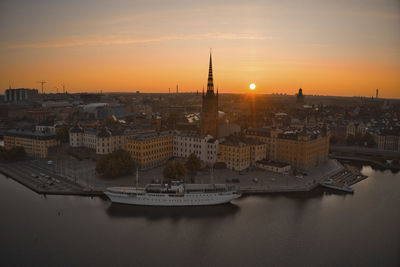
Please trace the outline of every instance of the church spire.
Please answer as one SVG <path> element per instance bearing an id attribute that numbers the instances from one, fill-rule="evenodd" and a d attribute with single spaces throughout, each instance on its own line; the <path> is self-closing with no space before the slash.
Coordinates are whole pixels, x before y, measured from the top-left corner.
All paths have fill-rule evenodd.
<path id="1" fill-rule="evenodd" d="M 212 61 L 211 48 L 210 50 L 210 54 L 209 71 L 208 78 L 207 89 L 207 93 L 214 93 L 213 77 L 212 66 Z"/>

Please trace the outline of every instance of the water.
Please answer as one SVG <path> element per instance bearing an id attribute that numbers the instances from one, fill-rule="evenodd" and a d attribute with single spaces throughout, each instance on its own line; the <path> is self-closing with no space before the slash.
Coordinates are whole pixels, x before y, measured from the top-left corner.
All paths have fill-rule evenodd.
<path id="1" fill-rule="evenodd" d="M 64 196 L 40 196 L 10 179 L 0 176 L 0 258 L 2 266 L 206 266 L 264 266 L 268 265 L 315 266 L 400 266 L 400 173 L 394 175 L 389 171 L 377 171 L 364 166 L 362 172 L 371 177 L 354 186 L 355 195 L 332 194 L 320 189 L 307 193 L 281 194 L 245 197 L 236 201 L 231 205 L 190 208 L 159 208 L 112 205 L 106 199 Z"/>

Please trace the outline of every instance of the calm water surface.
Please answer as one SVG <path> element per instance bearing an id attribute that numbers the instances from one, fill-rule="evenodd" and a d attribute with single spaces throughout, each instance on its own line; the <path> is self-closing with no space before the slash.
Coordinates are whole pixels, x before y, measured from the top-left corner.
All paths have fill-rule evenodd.
<path id="1" fill-rule="evenodd" d="M 147 208 L 132 206 L 111 205 L 107 199 L 63 196 L 40 196 L 10 179 L 0 176 L 0 254 L 1 266 L 151 266 L 155 265 L 170 266 L 264 266 L 268 265 L 315 266 L 400 266 L 400 174 L 363 167 L 363 173 L 371 177 L 354 186 L 355 195 L 340 195 L 318 189 L 308 193 L 279 194 L 247 197 L 234 201 L 232 205 L 190 208 Z"/>

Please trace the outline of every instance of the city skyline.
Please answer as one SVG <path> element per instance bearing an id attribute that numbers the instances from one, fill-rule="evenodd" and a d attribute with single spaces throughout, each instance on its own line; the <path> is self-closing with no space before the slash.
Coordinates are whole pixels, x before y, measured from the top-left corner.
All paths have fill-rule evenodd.
<path id="1" fill-rule="evenodd" d="M 309 95 L 374 96 L 377 87 L 382 98 L 400 98 L 400 36 L 398 32 L 400 17 L 400 7 L 397 1 L 312 1 L 275 4 L 271 1 L 263 1 L 219 3 L 184 3 L 177 1 L 143 3 L 139 1 L 124 2 L 111 6 L 105 2 L 84 1 L 78 5 L 56 2 L 39 1 L 33 4 L 26 1 L 4 2 L 0 3 L 1 25 L 0 57 L 0 94 L 7 88 L 41 88 L 37 81 L 46 80 L 45 92 L 62 91 L 63 83 L 69 92 L 122 92 L 167 93 L 169 87 L 173 92 L 177 83 L 181 92 L 200 92 L 206 84 L 207 74 L 206 67 L 209 48 L 212 47 L 215 73 L 214 82 L 220 93 L 248 93 L 251 82 L 257 85 L 254 93 L 261 94 L 283 93 L 295 94 L 300 86 Z"/>

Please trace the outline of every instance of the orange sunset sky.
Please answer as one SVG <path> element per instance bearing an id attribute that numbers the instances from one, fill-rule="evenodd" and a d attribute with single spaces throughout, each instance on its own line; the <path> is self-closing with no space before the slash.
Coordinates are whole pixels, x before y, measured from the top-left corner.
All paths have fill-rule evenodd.
<path id="1" fill-rule="evenodd" d="M 173 91 L 178 83 L 181 91 L 201 91 L 207 82 L 209 49 L 213 51 L 214 82 L 221 92 L 247 93 L 250 82 L 257 84 L 256 93 L 281 93 L 294 94 L 301 86 L 306 94 L 357 96 L 373 96 L 377 87 L 380 91 L 380 96 L 400 98 L 400 0 L 331 0 L 275 1 L 271 0 L 259 1 L 183 1 L 153 0 L 109 1 L 104 0 L 36 1 L 2 0 L 0 6 L 0 93 L 10 86 L 14 88 L 39 88 L 37 81 L 44 80 L 48 82 L 45 86 L 46 92 L 54 92 L 64 84 L 69 92 L 108 92 L 115 91 L 168 92 L 169 86 Z"/>

